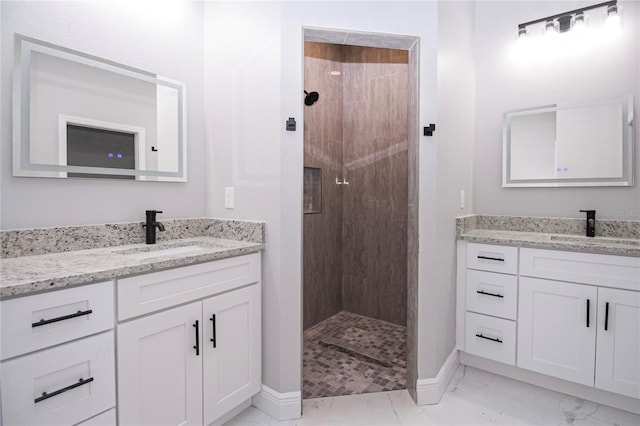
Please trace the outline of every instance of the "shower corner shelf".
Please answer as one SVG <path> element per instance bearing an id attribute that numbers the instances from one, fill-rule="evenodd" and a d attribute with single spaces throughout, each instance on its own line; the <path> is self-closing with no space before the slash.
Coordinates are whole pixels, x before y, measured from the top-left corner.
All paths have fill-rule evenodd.
<path id="1" fill-rule="evenodd" d="M 322 172 L 320 168 L 308 167 L 304 167 L 303 214 L 316 214 L 322 212 Z"/>

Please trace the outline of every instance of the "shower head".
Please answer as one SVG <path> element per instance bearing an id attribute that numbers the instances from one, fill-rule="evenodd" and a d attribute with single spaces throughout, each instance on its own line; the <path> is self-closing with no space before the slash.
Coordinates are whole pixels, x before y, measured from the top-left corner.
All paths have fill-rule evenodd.
<path id="1" fill-rule="evenodd" d="M 306 96 L 304 102 L 306 106 L 310 106 L 314 104 L 319 98 L 319 96 L 318 92 L 312 91 L 314 92 L 309 93 L 305 90 L 304 92 Z"/>

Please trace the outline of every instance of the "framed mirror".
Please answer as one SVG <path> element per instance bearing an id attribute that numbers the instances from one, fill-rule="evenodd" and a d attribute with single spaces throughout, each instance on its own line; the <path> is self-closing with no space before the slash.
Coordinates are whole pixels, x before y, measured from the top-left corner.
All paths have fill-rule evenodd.
<path id="1" fill-rule="evenodd" d="M 632 95 L 610 99 L 587 102 L 559 104 L 507 112 L 504 116 L 503 133 L 503 187 L 553 187 L 576 186 L 633 186 L 633 148 L 634 144 L 633 117 L 633 100 Z"/>
<path id="2" fill-rule="evenodd" d="M 81 177 L 183 182 L 187 181 L 186 114 L 186 89 L 183 83 L 97 57 L 16 34 L 15 39 L 13 145 L 13 176 L 71 178 Z"/>

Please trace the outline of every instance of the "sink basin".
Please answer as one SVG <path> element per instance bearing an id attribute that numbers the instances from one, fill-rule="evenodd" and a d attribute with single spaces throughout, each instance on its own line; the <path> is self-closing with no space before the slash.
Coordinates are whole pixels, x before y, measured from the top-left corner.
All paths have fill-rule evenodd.
<path id="1" fill-rule="evenodd" d="M 640 246 L 640 240 L 636 239 L 619 238 L 605 237 L 589 237 L 583 236 L 561 235 L 552 235 L 550 238 L 551 241 L 575 242 L 591 244 L 602 244 L 619 245 Z"/>
<path id="2" fill-rule="evenodd" d="M 172 247 L 146 251 L 141 251 L 130 253 L 120 253 L 126 256 L 133 259 L 142 260 L 165 256 L 171 256 L 179 254 L 194 253 L 204 250 L 206 248 L 196 245 L 191 245 L 187 246 Z"/>
<path id="3" fill-rule="evenodd" d="M 216 241 L 202 239 L 194 240 L 167 242 L 161 243 L 157 245 L 145 245 L 137 247 L 125 249 L 115 250 L 113 252 L 131 259 L 142 260 L 157 258 L 158 257 L 171 256 L 183 254 L 197 254 L 202 251 L 207 250 L 219 250 L 233 248 L 232 244 Z"/>

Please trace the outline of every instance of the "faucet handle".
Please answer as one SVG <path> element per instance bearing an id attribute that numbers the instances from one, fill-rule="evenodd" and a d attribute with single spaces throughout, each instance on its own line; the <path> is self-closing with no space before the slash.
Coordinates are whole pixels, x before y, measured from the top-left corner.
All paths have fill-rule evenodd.
<path id="1" fill-rule="evenodd" d="M 587 217 L 594 216 L 595 216 L 596 212 L 596 210 L 582 210 L 582 209 L 578 211 L 582 212 L 587 213 Z"/>

